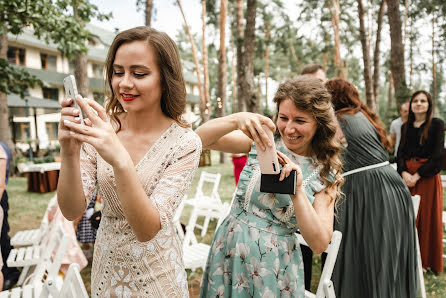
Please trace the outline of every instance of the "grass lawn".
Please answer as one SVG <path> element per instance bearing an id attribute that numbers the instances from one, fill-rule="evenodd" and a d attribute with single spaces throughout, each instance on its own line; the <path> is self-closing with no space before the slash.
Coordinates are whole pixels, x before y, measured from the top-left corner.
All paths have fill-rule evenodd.
<path id="1" fill-rule="evenodd" d="M 9 214 L 9 220 L 11 227 L 10 236 L 20 230 L 38 228 L 47 205 L 50 199 L 55 193 L 40 194 L 27 192 L 27 183 L 26 178 L 18 177 L 12 177 L 7 187 L 10 207 Z M 222 164 L 218 164 L 218 155 L 213 151 L 212 158 L 212 166 L 199 168 L 195 177 L 192 185 L 187 193 L 188 197 L 193 197 L 201 171 L 206 171 L 212 173 L 221 173 L 222 177 L 218 190 L 222 200 L 225 202 L 230 202 L 235 186 L 232 163 Z M 428 272 L 425 276 L 426 289 L 428 297 L 446 297 L 446 273 L 438 276 Z M 198 270 L 195 272 L 188 272 L 188 277 L 191 297 L 198 297 L 202 270 Z M 315 256 L 314 260 L 312 286 L 312 291 L 315 292 L 320 275 L 320 256 Z M 198 240 L 211 244 L 216 222 L 213 220 L 210 224 L 207 235 L 202 239 L 197 235 Z M 91 265 L 81 271 L 81 273 L 88 292 L 90 292 L 90 279 Z M 185 209 L 182 218 L 182 222 L 186 224 L 190 210 Z M 446 207 L 446 195 L 444 198 Z"/>

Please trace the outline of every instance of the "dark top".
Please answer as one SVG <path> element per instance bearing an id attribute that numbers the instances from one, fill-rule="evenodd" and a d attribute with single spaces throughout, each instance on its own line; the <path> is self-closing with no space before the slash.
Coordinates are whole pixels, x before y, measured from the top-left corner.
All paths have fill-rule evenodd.
<path id="1" fill-rule="evenodd" d="M 441 169 L 441 164 L 443 155 L 444 141 L 444 123 L 441 119 L 433 118 L 428 131 L 428 138 L 422 147 L 419 142 L 422 132 L 426 124 L 426 122 L 422 124 L 419 128 L 415 128 L 412 124 L 408 126 L 406 138 L 403 137 L 404 130 L 408 123 L 403 124 L 401 129 L 402 135 L 402 140 L 405 139 L 404 145 L 400 144 L 397 158 L 398 172 L 407 171 L 407 168 L 405 162 L 409 159 L 414 157 L 421 158 L 428 158 L 429 160 L 424 165 L 419 168 L 418 173 L 421 177 L 430 177 L 439 173 Z"/>
<path id="2" fill-rule="evenodd" d="M 6 145 L 6 144 L 0 141 L 0 146 L 2 146 L 5 151 L 7 155 L 7 162 L 6 171 L 5 180 L 5 184 L 8 184 L 9 172 L 9 166 L 11 158 L 11 153 L 9 149 Z"/>

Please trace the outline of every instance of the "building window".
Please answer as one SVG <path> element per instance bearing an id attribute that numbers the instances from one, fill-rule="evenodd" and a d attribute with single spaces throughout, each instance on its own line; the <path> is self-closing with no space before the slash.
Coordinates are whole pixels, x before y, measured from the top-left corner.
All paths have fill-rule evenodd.
<path id="1" fill-rule="evenodd" d="M 56 88 L 42 88 L 43 96 L 45 99 L 49 99 L 57 101 L 59 100 L 59 90 Z"/>
<path id="2" fill-rule="evenodd" d="M 43 53 L 40 54 L 41 61 L 41 65 L 42 69 L 54 70 L 55 72 L 57 69 L 57 57 L 54 55 Z"/>
<path id="3" fill-rule="evenodd" d="M 93 96 L 94 100 L 103 106 L 104 104 L 104 93 L 100 92 L 93 92 Z"/>
<path id="4" fill-rule="evenodd" d="M 28 122 L 14 122 L 14 123 L 15 134 L 16 140 L 20 140 L 24 141 L 25 139 L 30 138 L 30 126 Z"/>
<path id="5" fill-rule="evenodd" d="M 46 125 L 46 130 L 48 137 L 50 140 L 54 140 L 58 139 L 58 122 L 48 122 L 44 125 Z"/>
<path id="6" fill-rule="evenodd" d="M 92 65 L 93 77 L 98 78 L 103 78 L 104 74 L 104 69 L 103 65 L 98 64 L 94 63 Z"/>
<path id="7" fill-rule="evenodd" d="M 75 64 L 73 60 L 70 60 L 69 63 L 69 72 L 70 74 L 74 74 L 75 70 Z"/>
<path id="8" fill-rule="evenodd" d="M 9 46 L 7 52 L 7 58 L 9 62 L 9 63 L 14 64 L 21 65 L 25 65 L 25 49 L 21 48 L 13 47 Z"/>

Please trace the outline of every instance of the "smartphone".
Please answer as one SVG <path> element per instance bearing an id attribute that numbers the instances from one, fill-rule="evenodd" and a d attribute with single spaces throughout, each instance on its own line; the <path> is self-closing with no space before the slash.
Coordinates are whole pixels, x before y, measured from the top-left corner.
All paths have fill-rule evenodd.
<path id="1" fill-rule="evenodd" d="M 274 139 L 273 132 L 266 126 L 262 124 L 262 127 L 268 135 L 268 137 L 273 147 L 266 146 L 265 152 L 257 148 L 257 156 L 262 174 L 280 174 L 280 166 L 278 160 Z"/>
<path id="2" fill-rule="evenodd" d="M 84 124 L 84 121 L 82 111 L 76 101 L 76 97 L 78 93 L 76 82 L 74 75 L 70 75 L 66 77 L 65 77 L 63 81 L 65 92 L 65 97 L 68 98 L 72 98 L 73 100 L 72 106 L 76 108 L 80 111 L 79 115 L 81 122 L 81 124 Z"/>

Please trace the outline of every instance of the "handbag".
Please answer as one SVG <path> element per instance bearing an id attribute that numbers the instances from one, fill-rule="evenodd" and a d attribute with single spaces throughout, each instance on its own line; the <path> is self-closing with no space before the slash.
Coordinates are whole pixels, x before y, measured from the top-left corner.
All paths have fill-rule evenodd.
<path id="1" fill-rule="evenodd" d="M 98 229 L 100 224 L 102 214 L 100 210 L 99 211 L 95 211 L 91 216 L 90 218 L 90 222 L 93 228 Z"/>

